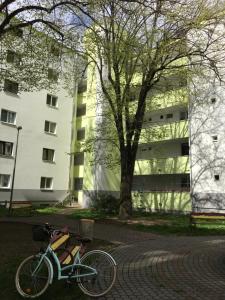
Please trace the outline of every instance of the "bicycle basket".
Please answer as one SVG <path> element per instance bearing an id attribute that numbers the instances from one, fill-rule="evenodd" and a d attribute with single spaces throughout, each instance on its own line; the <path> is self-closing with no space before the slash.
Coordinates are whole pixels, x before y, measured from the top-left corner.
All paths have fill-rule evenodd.
<path id="1" fill-rule="evenodd" d="M 43 227 L 45 226 L 39 225 L 33 225 L 32 228 L 32 236 L 34 241 L 48 241 L 50 236 L 49 235 L 45 228 Z"/>

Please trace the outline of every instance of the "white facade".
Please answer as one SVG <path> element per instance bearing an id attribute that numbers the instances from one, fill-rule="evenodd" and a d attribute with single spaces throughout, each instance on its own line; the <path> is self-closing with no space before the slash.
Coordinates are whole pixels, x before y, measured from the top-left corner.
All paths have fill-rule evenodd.
<path id="1" fill-rule="evenodd" d="M 225 85 L 218 82 L 205 82 L 201 78 L 201 84 L 198 85 L 198 91 L 194 91 L 195 93 L 191 102 L 190 111 L 190 140 L 191 186 L 192 204 L 194 209 L 198 210 L 211 209 L 224 209 L 225 205 L 225 122 Z"/>
<path id="2" fill-rule="evenodd" d="M 69 97 L 63 89 L 55 92 L 57 99 L 57 107 L 53 107 L 47 104 L 47 94 L 52 94 L 52 92 L 45 91 L 13 94 L 4 91 L 0 92 L 0 108 L 1 120 L 6 118 L 1 110 L 8 110 L 16 113 L 15 125 L 0 120 L 0 142 L 9 142 L 13 143 L 13 148 L 12 155 L 6 155 L 3 143 L 0 158 L 0 175 L 11 175 L 9 185 L 4 187 L 3 176 L 0 179 L 0 201 L 9 200 L 11 187 L 16 145 L 17 127 L 22 126 L 19 135 L 17 161 L 15 175 L 14 190 L 13 201 L 31 201 L 36 203 L 62 201 L 67 197 L 69 190 L 70 158 L 71 146 L 71 135 L 73 103 L 73 99 Z M 56 130 L 55 134 L 46 132 L 45 121 L 56 123 Z M 43 157 L 43 148 L 50 149 L 49 157 Z M 46 183 L 46 179 L 42 179 L 41 185 L 41 177 L 50 178 Z"/>

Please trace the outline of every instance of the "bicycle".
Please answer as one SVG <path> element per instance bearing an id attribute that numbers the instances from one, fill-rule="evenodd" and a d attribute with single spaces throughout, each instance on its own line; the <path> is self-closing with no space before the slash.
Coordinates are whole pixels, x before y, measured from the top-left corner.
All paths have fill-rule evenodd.
<path id="1" fill-rule="evenodd" d="M 116 279 L 116 263 L 112 256 L 106 252 L 101 250 L 93 250 L 84 254 L 85 250 L 85 245 L 92 240 L 87 238 L 83 238 L 79 235 L 75 235 L 68 231 L 66 227 L 60 230 L 56 230 L 47 224 L 43 225 L 35 225 L 32 229 L 34 241 L 44 241 L 48 243 L 47 247 L 41 248 L 39 254 L 30 256 L 23 261 L 22 261 L 17 270 L 15 278 L 16 289 L 21 296 L 32 299 L 40 296 L 46 291 L 48 287 L 53 281 L 55 274 L 56 280 L 66 280 L 69 282 L 74 279 L 77 283 L 82 292 L 91 297 L 99 297 L 105 295 L 112 287 Z M 81 244 L 78 245 L 68 246 L 72 236 Z M 65 245 L 64 249 L 59 247 Z"/>

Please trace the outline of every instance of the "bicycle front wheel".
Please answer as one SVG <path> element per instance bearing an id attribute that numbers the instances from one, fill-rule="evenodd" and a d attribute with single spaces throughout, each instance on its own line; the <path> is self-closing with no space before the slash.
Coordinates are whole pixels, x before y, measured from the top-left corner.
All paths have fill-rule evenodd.
<path id="1" fill-rule="evenodd" d="M 79 268 L 78 274 L 83 276 L 78 279 L 78 285 L 83 292 L 87 295 L 93 297 L 99 297 L 105 295 L 112 287 L 115 281 L 116 277 L 116 264 L 112 256 L 105 252 L 100 250 L 94 250 L 86 253 L 81 259 L 81 264 L 92 268 L 96 270 L 96 275 L 90 275 L 84 276 L 89 273 L 91 272 L 84 267 Z"/>
<path id="2" fill-rule="evenodd" d="M 15 282 L 18 293 L 22 296 L 26 298 L 34 298 L 38 297 L 44 293 L 48 287 L 50 283 L 51 275 L 51 268 L 49 263 L 45 257 L 39 266 L 38 265 L 40 261 L 40 257 L 34 255 L 25 259 L 20 265 L 16 273 Z"/>

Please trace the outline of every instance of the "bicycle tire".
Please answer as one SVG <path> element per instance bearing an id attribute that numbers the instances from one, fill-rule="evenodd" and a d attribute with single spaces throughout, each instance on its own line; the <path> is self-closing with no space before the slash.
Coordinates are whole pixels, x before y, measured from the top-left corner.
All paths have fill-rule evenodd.
<path id="1" fill-rule="evenodd" d="M 51 277 L 51 268 L 49 263 L 45 257 L 42 262 L 35 275 L 33 277 L 31 274 L 34 270 L 36 268 L 38 261 L 39 263 L 40 257 L 38 256 L 33 255 L 29 257 L 22 261 L 18 268 L 16 273 L 15 280 L 16 288 L 19 294 L 23 297 L 32 299 L 38 297 L 44 293 L 48 287 L 50 283 Z M 38 285 L 42 280 L 43 282 L 42 286 L 40 290 L 38 290 Z"/>
<path id="2" fill-rule="evenodd" d="M 115 282 L 116 278 L 116 265 L 115 261 L 109 253 L 99 250 L 93 250 L 86 253 L 81 259 L 80 263 L 84 265 L 92 267 L 96 269 L 97 273 L 96 275 L 90 276 L 80 277 L 78 280 L 78 286 L 83 292 L 85 294 L 92 297 L 99 297 L 105 295 L 111 289 Z M 87 269 L 80 267 L 77 274 L 83 274 L 87 273 Z"/>

